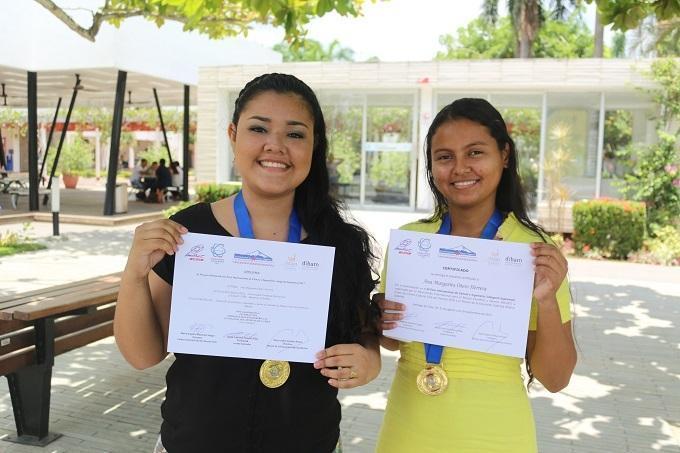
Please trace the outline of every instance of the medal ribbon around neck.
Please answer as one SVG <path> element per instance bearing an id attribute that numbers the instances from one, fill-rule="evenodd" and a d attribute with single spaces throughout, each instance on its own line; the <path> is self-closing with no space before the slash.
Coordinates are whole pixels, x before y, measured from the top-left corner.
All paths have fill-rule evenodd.
<path id="1" fill-rule="evenodd" d="M 497 209 L 495 209 L 493 214 L 486 224 L 482 232 L 481 237 L 483 239 L 493 239 L 504 219 L 502 213 Z M 426 362 L 429 364 L 437 365 L 441 362 L 441 358 L 443 353 L 443 346 L 439 345 L 428 344 L 424 344 L 426 358 Z M 452 223 L 449 213 L 445 213 L 442 218 L 442 223 L 437 233 L 447 235 L 451 233 Z"/>
<path id="2" fill-rule="evenodd" d="M 234 201 L 234 211 L 240 235 L 243 238 L 255 239 L 251 218 L 241 191 L 239 191 Z M 302 227 L 295 209 L 293 208 L 290 215 L 287 242 L 294 243 L 298 243 L 301 241 Z"/>
<path id="3" fill-rule="evenodd" d="M 271 360 L 265 360 L 260 367 L 259 374 L 262 384 L 269 388 L 277 388 L 283 385 L 287 381 L 290 374 L 290 365 L 287 361 Z M 239 191 L 234 200 L 234 211 L 240 235 L 242 238 L 255 239 L 252 223 L 248 209 L 241 191 Z M 295 209 L 293 208 L 290 215 L 287 242 L 292 243 L 299 243 L 301 240 L 302 227 Z"/>

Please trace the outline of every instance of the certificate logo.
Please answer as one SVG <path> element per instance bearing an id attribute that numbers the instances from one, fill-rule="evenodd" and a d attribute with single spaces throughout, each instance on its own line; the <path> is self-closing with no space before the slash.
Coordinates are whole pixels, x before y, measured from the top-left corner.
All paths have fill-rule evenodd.
<path id="1" fill-rule="evenodd" d="M 188 260 L 195 261 L 204 261 L 204 245 L 202 244 L 197 244 L 199 245 L 195 245 L 184 255 L 190 259 Z"/>
<path id="2" fill-rule="evenodd" d="M 451 248 L 439 248 L 439 256 L 445 258 L 460 259 L 467 260 L 471 260 L 475 261 L 477 256 L 475 252 L 462 245 Z"/>
<path id="3" fill-rule="evenodd" d="M 273 259 L 269 256 L 258 250 L 247 253 L 235 253 L 233 257 L 235 263 L 242 264 L 260 265 L 269 266 L 273 266 Z"/>
<path id="4" fill-rule="evenodd" d="M 290 256 L 288 256 L 286 262 L 286 267 L 290 269 L 296 269 L 298 265 L 297 255 L 292 255 Z"/>
<path id="5" fill-rule="evenodd" d="M 488 264 L 493 265 L 500 265 L 501 263 L 500 253 L 498 249 L 492 251 L 489 256 L 488 259 Z"/>
<path id="6" fill-rule="evenodd" d="M 411 245 L 412 241 L 411 239 L 404 239 L 396 246 L 394 250 L 398 252 L 399 254 L 404 255 L 411 255 L 412 253 L 412 249 L 410 245 Z"/>
<path id="7" fill-rule="evenodd" d="M 418 255 L 421 256 L 425 257 L 430 255 L 430 250 L 432 246 L 430 239 L 426 238 L 421 238 L 418 242 Z"/>
<path id="8" fill-rule="evenodd" d="M 223 243 L 216 243 L 211 246 L 210 252 L 211 250 L 212 257 L 211 261 L 215 263 L 220 263 L 224 262 L 223 256 L 225 255 L 226 251 L 225 247 Z"/>

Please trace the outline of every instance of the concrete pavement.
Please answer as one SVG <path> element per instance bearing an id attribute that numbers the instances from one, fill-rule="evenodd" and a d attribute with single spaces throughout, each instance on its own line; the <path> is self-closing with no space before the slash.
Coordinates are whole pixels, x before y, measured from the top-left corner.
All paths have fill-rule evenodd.
<path id="1" fill-rule="evenodd" d="M 579 363 L 569 388 L 558 394 L 550 394 L 535 384 L 530 392 L 539 436 L 539 451 L 552 453 L 613 452 L 680 452 L 680 268 L 571 259 L 570 268 L 575 304 L 575 334 L 580 352 Z M 44 449 L 18 446 L 0 441 L 0 452 L 151 452 L 160 424 L 159 406 L 164 394 L 164 374 L 172 359 L 144 372 L 135 371 L 121 359 L 112 337 L 57 357 L 53 377 L 51 428 L 64 436 Z M 110 228 L 61 225 L 65 239 L 49 240 L 51 225 L 34 223 L 32 233 L 48 244 L 48 250 L 0 258 L 0 296 L 117 271 L 123 267 L 134 225 Z M 384 351 L 382 375 L 367 386 L 341 393 L 340 400 L 343 406 L 342 434 L 345 452 L 373 452 L 398 354 Z M 372 211 L 354 211 L 356 218 L 371 230 L 382 245 L 386 242 L 388 229 L 423 216 L 419 214 Z M 0 438 L 14 431 L 12 411 L 6 381 L 0 382 Z M 21 225 L 0 225 L 0 230 L 21 229 Z"/>

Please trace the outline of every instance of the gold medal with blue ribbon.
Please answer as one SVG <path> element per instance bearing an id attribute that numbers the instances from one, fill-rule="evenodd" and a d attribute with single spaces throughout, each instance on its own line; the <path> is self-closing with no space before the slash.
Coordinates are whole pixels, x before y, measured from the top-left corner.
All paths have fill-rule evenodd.
<path id="1" fill-rule="evenodd" d="M 283 385 L 288 379 L 290 375 L 290 365 L 287 361 L 273 360 L 265 360 L 260 367 L 259 376 L 262 384 L 269 388 L 277 388 Z M 245 238 L 255 239 L 252 223 L 246 204 L 241 191 L 239 191 L 234 200 L 234 211 L 239 231 L 240 237 Z M 299 243 L 301 239 L 301 235 L 302 227 L 296 212 L 293 207 L 290 216 L 287 242 Z"/>
<path id="2" fill-rule="evenodd" d="M 446 372 L 440 364 L 443 352 L 443 346 L 430 344 L 425 343 L 424 346 L 425 350 L 426 366 L 418 375 L 416 379 L 416 384 L 419 391 L 424 394 L 430 396 L 436 396 L 441 394 L 448 388 L 448 377 Z M 482 239 L 494 239 L 495 236 L 504 218 L 501 212 L 497 208 L 485 226 L 481 236 Z M 442 218 L 442 223 L 436 234 L 450 234 L 452 225 L 451 218 L 447 212 Z"/>

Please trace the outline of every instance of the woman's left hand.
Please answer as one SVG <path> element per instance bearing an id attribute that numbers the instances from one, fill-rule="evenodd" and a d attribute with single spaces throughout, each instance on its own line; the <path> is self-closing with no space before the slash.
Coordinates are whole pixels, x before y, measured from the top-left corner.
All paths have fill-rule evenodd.
<path id="1" fill-rule="evenodd" d="M 558 249 L 553 245 L 540 242 L 530 244 L 534 258 L 535 277 L 534 284 L 534 297 L 540 302 L 547 301 L 555 298 L 556 293 L 567 274 L 568 265 L 566 259 Z"/>
<path id="2" fill-rule="evenodd" d="M 320 369 L 321 374 L 329 379 L 328 383 L 333 387 L 345 389 L 352 388 L 368 383 L 378 375 L 380 370 L 380 365 L 379 354 L 376 363 L 375 352 L 370 350 L 359 344 L 355 343 L 353 344 L 338 344 L 320 351 L 316 356 L 317 360 L 314 364 L 314 368 Z"/>

